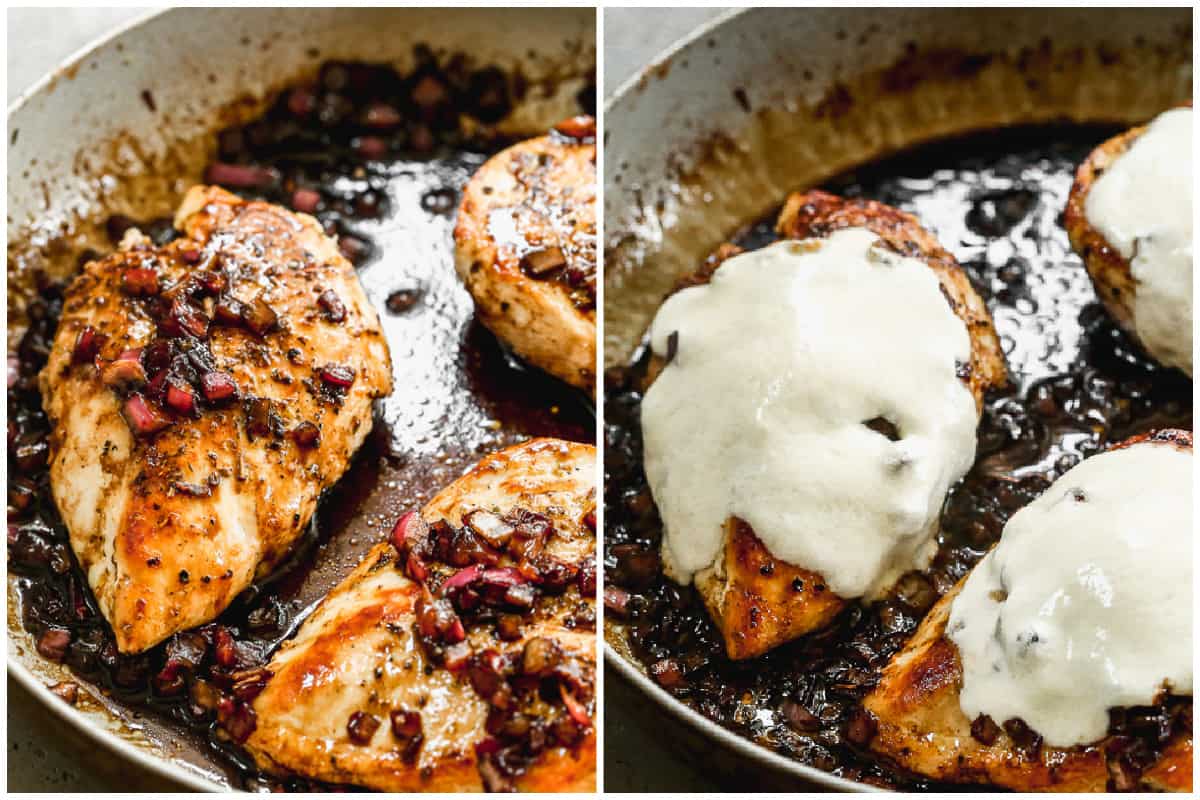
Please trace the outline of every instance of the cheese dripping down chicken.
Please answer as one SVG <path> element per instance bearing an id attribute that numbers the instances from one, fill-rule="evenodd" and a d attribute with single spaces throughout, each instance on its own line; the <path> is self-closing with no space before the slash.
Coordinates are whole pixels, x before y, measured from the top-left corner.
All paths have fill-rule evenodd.
<path id="1" fill-rule="evenodd" d="M 1191 537 L 1191 433 L 1167 429 L 1131 438 L 1063 473 L 1040 498 L 1010 518 L 996 547 L 928 612 L 911 638 L 889 662 L 863 705 L 859 726 L 870 733 L 870 748 L 906 770 L 940 781 L 985 784 L 1021 791 L 1192 790 Z"/>
<path id="2" fill-rule="evenodd" d="M 945 493 L 973 462 L 976 425 L 986 390 L 1005 383 L 1004 357 L 987 308 L 952 255 L 911 215 L 876 201 L 842 198 L 816 190 L 790 194 L 776 224 L 784 241 L 750 254 L 725 244 L 664 303 L 650 330 L 651 357 L 642 412 L 646 475 L 664 521 L 663 558 L 665 573 L 682 583 L 694 582 L 725 640 L 730 658 L 749 658 L 829 624 L 851 599 L 884 593 L 899 576 L 928 562 Z"/>
<path id="3" fill-rule="evenodd" d="M 1192 693 L 1192 453 L 1164 443 L 1145 442 L 1088 458 L 1057 479 L 1043 495 L 1010 518 L 996 547 L 976 566 L 951 604 L 946 636 L 957 646 L 963 667 L 960 705 L 970 720 L 984 714 L 997 721 L 1021 719 L 1051 745 L 1067 747 L 1101 740 L 1109 727 L 1109 708 L 1152 704 L 1161 692 Z"/>
<path id="4" fill-rule="evenodd" d="M 927 562 L 945 492 L 972 464 L 975 448 L 976 405 L 955 370 L 971 356 L 967 328 L 947 304 L 933 272 L 923 262 L 888 251 L 868 229 L 846 229 L 821 240 L 782 242 L 727 260 L 707 285 L 686 289 L 669 298 L 657 314 L 650 335 L 651 347 L 670 361 L 645 395 L 642 408 L 647 475 L 665 524 L 663 559 L 669 576 L 685 584 L 716 562 L 728 516 L 746 521 L 774 557 L 820 573 L 831 590 L 845 599 L 878 594 L 902 573 Z"/>

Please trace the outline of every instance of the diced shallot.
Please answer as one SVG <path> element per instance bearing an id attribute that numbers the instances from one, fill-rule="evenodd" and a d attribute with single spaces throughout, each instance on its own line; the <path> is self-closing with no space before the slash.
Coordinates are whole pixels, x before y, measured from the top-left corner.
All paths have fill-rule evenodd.
<path id="1" fill-rule="evenodd" d="M 322 199 L 320 193 L 313 189 L 304 187 L 294 190 L 292 197 L 291 204 L 294 210 L 304 213 L 311 214 L 316 212 Z"/>
<path id="2" fill-rule="evenodd" d="M 555 125 L 553 130 L 557 133 L 568 138 L 581 142 L 595 139 L 596 133 L 596 123 L 593 117 L 586 115 L 578 115 L 564 120 Z"/>
<path id="3" fill-rule="evenodd" d="M 148 403 L 144 396 L 138 393 L 134 393 L 127 398 L 123 407 L 123 414 L 127 423 L 136 436 L 150 436 L 162 430 L 170 424 L 170 420 L 157 409 Z"/>
<path id="4" fill-rule="evenodd" d="M 65 656 L 68 647 L 71 641 L 71 631 L 61 628 L 49 628 L 40 635 L 35 645 L 39 654 L 51 661 L 61 662 Z"/>
<path id="5" fill-rule="evenodd" d="M 363 123 L 368 127 L 379 129 L 388 129 L 397 127 L 403 120 L 402 116 L 393 106 L 383 103 L 376 102 L 367 107 L 363 116 Z"/>
<path id="6" fill-rule="evenodd" d="M 104 342 L 106 337 L 98 332 L 91 326 L 84 326 L 77 336 L 72 355 L 72 363 L 79 364 L 92 363 L 98 353 L 100 347 Z M 10 378 L 13 371 L 10 370 Z"/>
<path id="7" fill-rule="evenodd" d="M 514 527 L 498 515 L 492 512 L 480 509 L 476 509 L 463 514 L 463 522 L 473 531 L 493 547 L 503 549 L 515 531 Z"/>
<path id="8" fill-rule="evenodd" d="M 391 533 L 391 542 L 398 551 L 403 552 L 405 548 L 425 538 L 429 531 L 429 526 L 417 511 L 409 511 L 398 520 Z"/>
<path id="9" fill-rule="evenodd" d="M 231 375 L 221 372 L 213 371 L 204 374 L 201 378 L 201 391 L 205 399 L 212 404 L 237 396 L 237 385 Z"/>
<path id="10" fill-rule="evenodd" d="M 195 399 L 191 387 L 176 381 L 167 381 L 166 405 L 177 413 L 187 415 L 192 413 L 195 409 Z"/>
<path id="11" fill-rule="evenodd" d="M 146 381 L 146 374 L 140 360 L 140 350 L 124 351 L 117 359 L 104 367 L 101 372 L 101 380 L 105 385 L 115 389 L 126 390 L 144 385 Z"/>
<path id="12" fill-rule="evenodd" d="M 242 320 L 251 331 L 260 336 L 264 335 L 276 328 L 278 321 L 278 316 L 265 299 L 260 296 L 249 304 L 242 307 L 241 314 Z"/>
<path id="13" fill-rule="evenodd" d="M 278 179 L 278 173 L 272 169 L 259 166 L 232 164 L 221 162 L 212 162 L 205 172 L 205 182 L 238 188 L 264 188 L 269 186 Z"/>
<path id="14" fill-rule="evenodd" d="M 332 289 L 327 289 L 320 294 L 318 298 L 318 304 L 325 313 L 326 318 L 331 322 L 338 323 L 343 322 L 346 317 L 346 308 L 340 297 Z"/>
<path id="15" fill-rule="evenodd" d="M 444 659 L 444 666 L 452 672 L 457 672 L 465 668 L 469 663 L 472 651 L 468 642 L 461 640 L 446 648 Z"/>
<path id="16" fill-rule="evenodd" d="M 441 590 L 444 596 L 449 596 L 474 582 L 479 580 L 485 571 L 482 565 L 476 564 L 460 570 L 445 581 L 442 586 Z"/>
<path id="17" fill-rule="evenodd" d="M 308 421 L 304 421 L 299 424 L 292 430 L 291 435 L 296 444 L 302 447 L 314 447 L 319 443 L 320 433 L 320 428 L 315 424 Z"/>
<path id="18" fill-rule="evenodd" d="M 369 744 L 375 733 L 381 725 L 381 721 L 373 715 L 362 711 L 356 711 L 351 714 L 347 724 L 347 734 L 352 742 L 359 745 Z"/>
<path id="19" fill-rule="evenodd" d="M 356 375 L 355 370 L 351 367 L 339 364 L 329 364 L 321 368 L 319 375 L 321 379 L 325 384 L 334 388 L 344 390 L 353 385 Z"/>
<path id="20" fill-rule="evenodd" d="M 561 695 L 565 706 L 573 720 L 581 725 L 586 726 L 590 726 L 591 720 L 584 705 L 577 700 L 565 684 L 561 683 L 559 685 Z"/>
<path id="21" fill-rule="evenodd" d="M 146 268 L 133 268 L 123 271 L 121 279 L 122 290 L 127 294 L 140 297 L 157 295 L 160 290 L 158 275 L 154 270 Z"/>

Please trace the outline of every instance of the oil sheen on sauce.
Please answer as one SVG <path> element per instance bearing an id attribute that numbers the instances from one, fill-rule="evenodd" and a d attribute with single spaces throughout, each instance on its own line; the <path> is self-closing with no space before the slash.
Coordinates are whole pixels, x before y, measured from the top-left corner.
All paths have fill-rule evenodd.
<path id="1" fill-rule="evenodd" d="M 641 412 L 645 446 L 645 470 L 664 523 L 663 560 L 668 575 L 684 585 L 715 564 L 723 543 L 723 523 L 732 515 L 748 523 L 775 558 L 821 573 L 835 593 L 847 598 L 879 594 L 902 573 L 928 563 L 946 490 L 968 470 L 975 456 L 977 411 L 970 392 L 956 376 L 956 363 L 969 360 L 970 344 L 965 324 L 950 310 L 933 271 L 924 262 L 887 251 L 871 232 L 860 228 L 840 231 L 823 240 L 782 242 L 726 260 L 709 284 L 676 292 L 660 309 L 649 332 L 652 350 L 670 361 L 644 396 Z M 892 424 L 896 437 L 864 424 L 881 418 Z"/>
<path id="2" fill-rule="evenodd" d="M 1136 286 L 1133 304 L 1134 325 L 1138 337 L 1151 354 L 1164 363 L 1192 374 L 1193 265 L 1192 170 L 1192 109 L 1183 107 L 1160 114 L 1096 182 L 1086 199 L 1086 217 L 1130 263 Z"/>
<path id="3" fill-rule="evenodd" d="M 962 709 L 972 719 L 984 713 L 997 722 L 1020 717 L 1051 745 L 1064 747 L 1096 742 L 1107 734 L 1110 707 L 1149 705 L 1166 683 L 1175 694 L 1190 695 L 1192 690 L 1192 588 L 1191 513 L 1192 455 L 1169 444 L 1148 442 L 1090 457 L 1061 476 L 1042 496 L 1015 514 L 1006 525 L 998 545 L 977 565 L 952 603 L 946 634 L 957 647 L 963 664 Z"/>

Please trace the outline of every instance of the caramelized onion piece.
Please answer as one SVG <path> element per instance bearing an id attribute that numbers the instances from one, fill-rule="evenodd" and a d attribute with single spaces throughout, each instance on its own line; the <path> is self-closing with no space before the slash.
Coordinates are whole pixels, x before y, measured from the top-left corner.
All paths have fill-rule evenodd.
<path id="1" fill-rule="evenodd" d="M 105 336 L 97 331 L 91 326 L 84 326 L 77 336 L 72 355 L 72 364 L 83 364 L 92 363 L 96 357 L 100 348 L 106 340 Z M 10 368 L 10 379 L 13 374 Z M 10 380 L 10 385 L 14 382 Z"/>
<path id="2" fill-rule="evenodd" d="M 362 711 L 355 711 L 350 716 L 347 725 L 347 733 L 352 742 L 359 745 L 368 745 L 381 724 L 381 721 L 373 715 Z"/>
<path id="3" fill-rule="evenodd" d="M 135 435 L 142 437 L 151 436 L 170 425 L 170 420 L 156 408 L 147 402 L 144 396 L 135 392 L 128 397 L 123 406 L 123 415 L 127 423 Z"/>
<path id="4" fill-rule="evenodd" d="M 596 134 L 596 126 L 594 117 L 586 115 L 578 115 L 564 120 L 555 125 L 553 131 L 563 136 L 581 142 L 594 141 Z"/>
<path id="5" fill-rule="evenodd" d="M 348 389 L 353 385 L 356 375 L 355 370 L 351 367 L 339 364 L 329 364 L 320 369 L 319 373 L 321 380 L 326 384 L 334 388 L 342 390 Z"/>
<path id="6" fill-rule="evenodd" d="M 194 395 L 190 386 L 177 381 L 167 381 L 166 405 L 178 414 L 191 415 L 196 408 Z"/>
<path id="7" fill-rule="evenodd" d="M 130 268 L 123 272 L 121 278 L 121 289 L 128 295 L 138 297 L 147 297 L 157 295 L 161 291 L 157 273 L 153 269 L 143 268 Z"/>
<path id="8" fill-rule="evenodd" d="M 326 319 L 335 323 L 340 323 L 344 321 L 346 317 L 346 309 L 344 304 L 335 291 L 328 289 L 320 294 L 318 298 L 318 305 L 322 308 L 325 313 Z"/>
<path id="9" fill-rule="evenodd" d="M 526 272 L 535 276 L 540 276 L 562 267 L 567 263 L 561 248 L 556 245 L 544 249 L 532 251 L 523 256 L 520 261 L 521 268 Z"/>
<path id="10" fill-rule="evenodd" d="M 246 327 L 257 335 L 262 336 L 274 330 L 278 324 L 278 316 L 264 298 L 259 296 L 248 305 L 243 305 L 241 309 L 241 318 Z"/>
<path id="11" fill-rule="evenodd" d="M 205 374 L 201 377 L 200 388 L 205 400 L 211 403 L 220 402 L 235 397 L 237 393 L 237 385 L 232 376 L 222 372 L 214 371 Z"/>
<path id="12" fill-rule="evenodd" d="M 263 188 L 268 187 L 278 180 L 279 175 L 275 170 L 260 166 L 232 164 L 220 162 L 214 162 L 205 170 L 205 182 L 236 188 Z"/>
<path id="13" fill-rule="evenodd" d="M 140 351 L 126 351 L 114 361 L 105 366 L 101 372 L 101 380 L 108 387 L 120 390 L 127 390 L 139 388 L 146 383 L 146 374 L 140 360 Z M 131 357 L 126 356 L 133 353 Z"/>
<path id="14" fill-rule="evenodd" d="M 317 446 L 319 444 L 320 432 L 320 428 L 313 422 L 303 421 L 292 430 L 292 438 L 299 446 L 308 448 Z"/>

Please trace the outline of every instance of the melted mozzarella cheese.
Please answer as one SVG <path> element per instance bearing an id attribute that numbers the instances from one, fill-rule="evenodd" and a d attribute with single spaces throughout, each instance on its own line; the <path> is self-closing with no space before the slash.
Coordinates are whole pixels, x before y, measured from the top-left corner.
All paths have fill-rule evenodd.
<path id="1" fill-rule="evenodd" d="M 723 522 L 732 515 L 748 523 L 775 558 L 820 573 L 834 592 L 848 598 L 877 594 L 906 571 L 926 564 L 931 554 L 939 514 L 947 489 L 972 465 L 975 449 L 976 410 L 972 395 L 956 375 L 956 365 L 970 361 L 970 340 L 965 324 L 951 311 L 934 272 L 924 262 L 891 253 L 866 229 L 846 229 L 826 239 L 782 242 L 726 260 L 708 284 L 678 291 L 660 308 L 649 334 L 654 353 L 673 357 L 646 393 L 641 408 L 646 475 L 664 522 L 663 558 L 667 575 L 684 584 L 716 563 L 723 541 Z M 878 417 L 889 421 L 900 438 L 893 440 L 886 425 L 866 426 Z"/>
<path id="2" fill-rule="evenodd" d="M 1133 305 L 1134 329 L 1147 351 L 1161 362 L 1192 374 L 1192 267 L 1192 109 L 1178 108 L 1161 114 L 1097 180 L 1088 195 L 1085 208 L 1088 221 L 1130 262 L 1136 286 Z"/>
<path id="3" fill-rule="evenodd" d="M 1192 593 L 1191 454 L 1162 443 L 1144 443 L 1089 458 L 1060 477 L 1042 496 L 1010 518 L 996 547 L 976 566 L 952 604 L 946 633 L 958 648 L 964 670 L 960 706 L 970 719 L 986 713 L 997 723 L 1019 717 L 1056 747 L 1093 743 L 1107 735 L 1109 707 L 1150 704 L 1164 684 L 1177 694 L 1192 694 Z"/>

